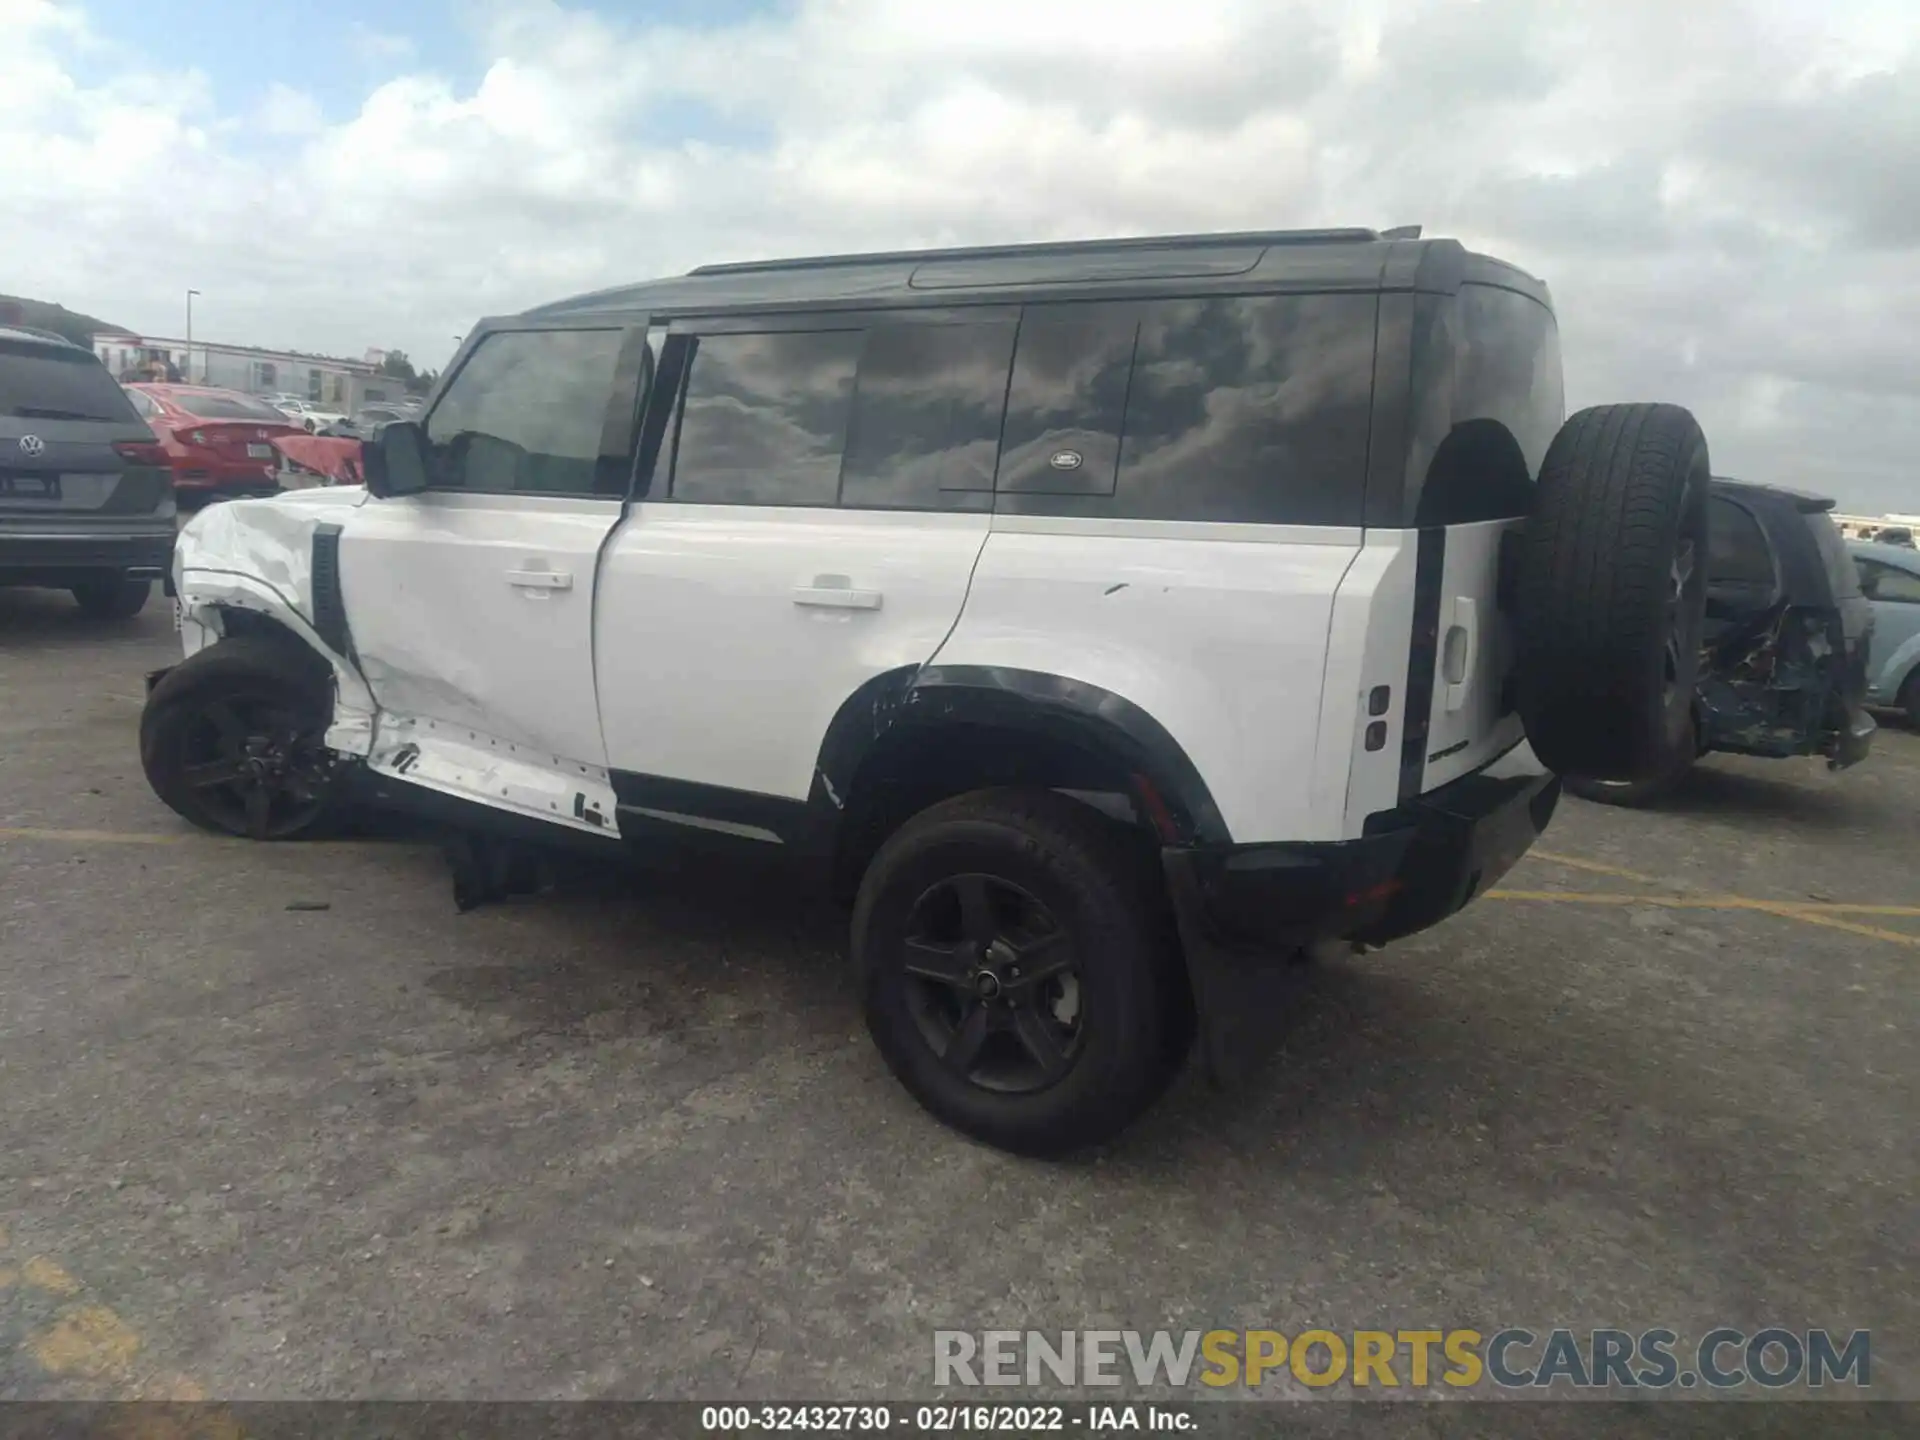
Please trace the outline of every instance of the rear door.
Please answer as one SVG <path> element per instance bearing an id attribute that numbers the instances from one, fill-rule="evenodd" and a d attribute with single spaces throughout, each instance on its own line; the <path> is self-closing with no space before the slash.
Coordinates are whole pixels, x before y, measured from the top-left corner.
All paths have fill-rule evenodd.
<path id="1" fill-rule="evenodd" d="M 750 817 L 778 817 L 809 796 L 823 738 L 840 705 L 878 674 L 927 662 L 958 618 L 989 525 L 995 453 L 1016 326 L 1011 312 L 904 319 L 814 316 L 796 322 L 747 319 L 685 327 L 669 341 L 662 369 L 659 452 L 648 494 L 610 544 L 601 579 L 595 640 L 602 720 L 624 820 L 643 818 L 714 828 L 747 824 L 754 839 L 781 838 L 778 827 Z"/>
<path id="2" fill-rule="evenodd" d="M 345 513 L 339 547 L 341 584 L 353 646 L 380 709 L 383 735 L 411 730 L 425 757 L 425 768 L 399 771 L 414 780 L 427 777 L 438 747 L 464 746 L 474 759 L 433 771 L 442 788 L 470 791 L 496 805 L 509 784 L 487 779 L 494 755 L 552 773 L 604 766 L 593 669 L 592 626 L 596 565 L 602 545 L 620 516 L 631 469 L 636 379 L 645 354 L 645 331 L 606 325 L 496 330 L 476 344 L 426 420 L 428 487 L 423 493 L 370 500 Z"/>
<path id="3" fill-rule="evenodd" d="M 110 525 L 117 520 L 152 517 L 171 503 L 171 487 L 151 432 L 123 391 L 91 352 L 50 342 L 0 338 L 0 525 L 11 533 L 64 532 L 79 526 Z"/>

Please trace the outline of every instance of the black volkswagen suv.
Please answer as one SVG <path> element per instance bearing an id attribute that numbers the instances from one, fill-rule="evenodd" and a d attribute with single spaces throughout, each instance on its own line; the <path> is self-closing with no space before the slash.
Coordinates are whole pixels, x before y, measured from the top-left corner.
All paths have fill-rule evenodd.
<path id="1" fill-rule="evenodd" d="M 0 584 L 69 589 L 85 613 L 103 619 L 132 617 L 147 603 L 153 582 L 168 573 L 174 541 L 176 506 L 166 457 L 150 429 L 94 354 L 53 333 L 15 326 L 0 326 Z"/>

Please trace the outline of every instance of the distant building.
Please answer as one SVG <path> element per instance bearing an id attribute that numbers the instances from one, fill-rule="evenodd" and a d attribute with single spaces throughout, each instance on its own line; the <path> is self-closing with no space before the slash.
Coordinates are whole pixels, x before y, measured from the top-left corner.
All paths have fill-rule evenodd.
<path id="1" fill-rule="evenodd" d="M 404 381 L 380 373 L 378 361 L 356 360 L 195 340 L 190 351 L 185 340 L 105 331 L 94 336 L 93 349 L 112 374 L 123 381 L 156 378 L 226 388 L 257 395 L 290 394 L 347 414 L 369 403 L 398 399 L 406 393 Z"/>

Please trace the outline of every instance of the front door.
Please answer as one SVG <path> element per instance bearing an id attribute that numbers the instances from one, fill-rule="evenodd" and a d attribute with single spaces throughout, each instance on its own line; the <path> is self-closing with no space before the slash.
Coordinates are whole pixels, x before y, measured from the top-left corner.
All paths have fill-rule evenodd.
<path id="1" fill-rule="evenodd" d="M 349 513 L 340 542 L 341 583 L 355 653 L 380 710 L 371 764 L 377 771 L 495 806 L 577 824 L 611 824 L 591 645 L 595 571 L 602 544 L 620 518 L 631 462 L 636 385 L 644 331 L 581 327 L 495 331 L 478 342 L 426 419 L 428 488 L 419 494 L 373 499 Z"/>

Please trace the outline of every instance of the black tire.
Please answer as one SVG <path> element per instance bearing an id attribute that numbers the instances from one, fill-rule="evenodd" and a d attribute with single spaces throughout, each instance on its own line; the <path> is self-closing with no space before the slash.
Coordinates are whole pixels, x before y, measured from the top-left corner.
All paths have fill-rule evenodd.
<path id="1" fill-rule="evenodd" d="M 1690 412 L 1665 403 L 1600 406 L 1578 412 L 1563 425 L 1546 455 L 1520 555 L 1516 604 L 1518 706 L 1536 755 L 1552 770 L 1610 780 L 1642 780 L 1658 776 L 1680 748 L 1697 681 L 1705 599 L 1709 459 L 1705 438 Z"/>
<path id="2" fill-rule="evenodd" d="M 1690 772 L 1698 757 L 1694 725 L 1690 717 L 1680 748 L 1658 772 L 1644 779 L 1623 781 L 1600 780 L 1585 776 L 1565 776 L 1562 783 L 1567 792 L 1587 801 L 1622 808 L 1650 808 L 1668 796 Z"/>
<path id="3" fill-rule="evenodd" d="M 95 620 L 127 620 L 142 612 L 150 597 L 152 586 L 150 581 L 113 576 L 109 578 L 81 581 L 70 588 L 76 602 L 85 615 Z"/>
<path id="4" fill-rule="evenodd" d="M 1920 670 L 1916 670 L 1904 682 L 1900 691 L 1898 701 L 1911 728 L 1920 731 Z"/>
<path id="5" fill-rule="evenodd" d="M 1151 851 L 1105 817 L 1076 801 L 1047 791 L 987 790 L 948 799 L 911 819 L 884 843 L 862 877 L 852 923 L 853 952 L 864 978 L 866 1018 L 872 1038 L 897 1078 L 933 1115 L 971 1136 L 1014 1153 L 1050 1157 L 1113 1137 L 1151 1105 L 1174 1074 L 1191 1038 L 1190 1007 L 1179 972 L 1173 931 Z M 1005 986 L 988 997 L 983 980 L 930 980 L 908 968 L 928 966 L 938 970 L 976 964 L 995 970 Z M 966 896 L 984 891 L 997 940 L 982 955 Z M 952 939 L 927 940 L 928 927 L 950 922 Z M 1049 964 L 1067 967 L 1042 981 L 1033 977 Z M 1050 924 L 1036 921 L 1025 902 L 1036 903 Z M 1026 955 L 1037 957 L 1024 977 L 1019 967 Z M 947 1063 L 962 1049 L 973 1059 Z M 910 963 L 909 936 L 920 937 Z"/>
<path id="6" fill-rule="evenodd" d="M 290 640 L 237 635 L 200 650 L 163 676 L 150 692 L 140 725 L 142 767 L 155 794 L 180 816 L 205 830 L 263 840 L 308 839 L 334 832 L 344 815 L 338 767 L 320 742 L 332 713 L 332 678 L 324 660 Z"/>

